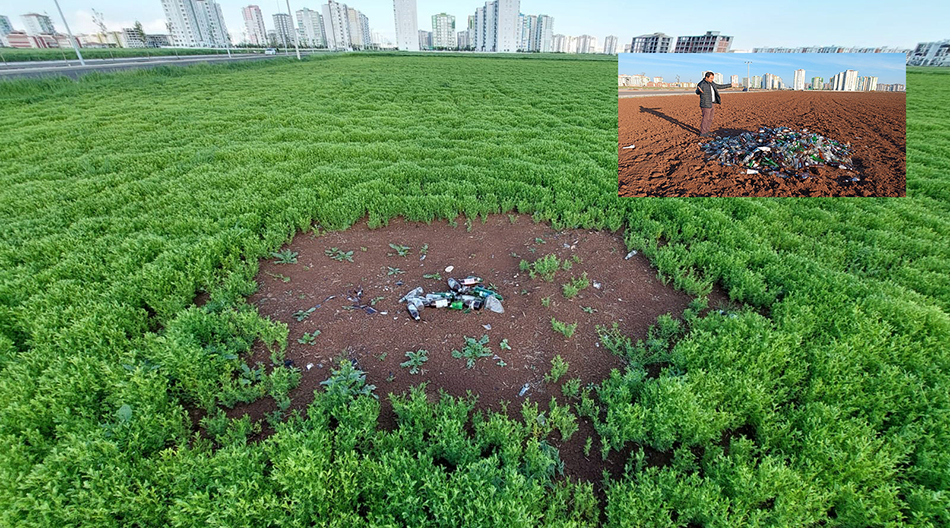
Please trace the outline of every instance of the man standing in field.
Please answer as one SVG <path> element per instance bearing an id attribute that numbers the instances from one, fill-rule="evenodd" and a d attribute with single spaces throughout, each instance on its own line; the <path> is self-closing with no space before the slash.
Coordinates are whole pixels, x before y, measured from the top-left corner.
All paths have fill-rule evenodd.
<path id="1" fill-rule="evenodd" d="M 713 82 L 714 76 L 714 72 L 706 72 L 704 76 L 704 80 L 697 84 L 696 94 L 700 96 L 700 106 L 702 113 L 702 119 L 700 129 L 700 136 L 707 137 L 712 135 L 709 131 L 712 125 L 714 116 L 714 110 L 713 103 L 718 104 L 722 104 L 718 90 L 732 87 L 732 83 L 726 84 L 718 84 Z"/>

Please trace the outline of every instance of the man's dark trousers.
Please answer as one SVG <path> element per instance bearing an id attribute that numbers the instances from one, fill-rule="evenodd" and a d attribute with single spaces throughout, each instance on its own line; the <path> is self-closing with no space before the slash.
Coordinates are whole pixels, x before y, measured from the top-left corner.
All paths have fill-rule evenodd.
<path id="1" fill-rule="evenodd" d="M 713 107 L 709 108 L 701 108 L 702 114 L 702 118 L 700 130 L 700 134 L 704 134 L 708 133 L 712 125 L 714 116 L 714 110 L 716 110 Z"/>

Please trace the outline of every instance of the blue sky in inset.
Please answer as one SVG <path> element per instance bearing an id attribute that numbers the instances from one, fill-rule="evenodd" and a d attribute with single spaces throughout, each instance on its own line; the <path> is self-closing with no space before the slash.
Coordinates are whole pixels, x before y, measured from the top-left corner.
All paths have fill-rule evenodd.
<path id="1" fill-rule="evenodd" d="M 597 37 L 601 45 L 607 35 L 617 36 L 621 44 L 629 43 L 634 36 L 659 32 L 674 36 L 703 34 L 708 30 L 734 36 L 733 49 L 750 50 L 754 47 L 836 46 L 851 47 L 892 47 L 913 48 L 918 42 L 950 39 L 950 2 L 943 0 L 918 0 L 903 3 L 890 0 L 801 0 L 764 3 L 745 0 L 679 0 L 675 2 L 661 2 L 590 0 L 520 0 L 521 12 L 527 14 L 545 14 L 555 17 L 554 33 L 576 36 L 587 34 Z M 164 14 L 160 0 L 60 0 L 60 4 L 72 29 L 77 32 L 94 32 L 91 15 L 93 7 L 103 13 L 109 28 L 118 30 L 140 20 L 148 32 L 164 31 Z M 456 29 L 464 29 L 468 18 L 485 0 L 417 0 L 418 29 L 431 29 L 431 15 L 443 12 L 456 16 Z M 243 28 L 242 7 L 251 4 L 260 5 L 269 30 L 273 27 L 272 14 L 287 10 L 285 0 L 219 0 L 230 33 L 239 39 Z M 390 39 L 394 37 L 393 1 L 389 0 L 350 0 L 344 3 L 368 15 L 371 29 Z M 53 0 L 0 0 L 0 15 L 7 15 L 17 30 L 24 28 L 19 16 L 32 11 L 49 13 L 58 28 L 62 26 Z M 319 10 L 326 0 L 290 0 L 290 6 L 293 11 L 306 7 Z"/>
<path id="2" fill-rule="evenodd" d="M 905 55 L 892 53 L 876 54 L 836 54 L 814 53 L 792 54 L 743 53 L 733 54 L 690 54 L 668 53 L 663 54 L 620 54 L 618 72 L 622 74 L 635 74 L 644 73 L 650 77 L 663 77 L 665 82 L 674 82 L 678 74 L 682 82 L 699 82 L 704 71 L 712 71 L 724 74 L 724 82 L 728 84 L 731 75 L 738 75 L 740 79 L 747 76 L 747 66 L 744 61 L 750 61 L 751 76 L 761 76 L 768 73 L 780 76 L 787 85 L 792 85 L 795 70 L 804 69 L 807 83 L 814 77 L 822 77 L 826 83 L 837 73 L 850 69 L 857 70 L 859 76 L 877 76 L 880 84 L 905 84 Z"/>

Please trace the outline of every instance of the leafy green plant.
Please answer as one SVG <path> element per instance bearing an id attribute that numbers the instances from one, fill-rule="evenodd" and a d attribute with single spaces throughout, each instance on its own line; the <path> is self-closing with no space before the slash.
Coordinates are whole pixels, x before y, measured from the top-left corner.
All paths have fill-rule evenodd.
<path id="1" fill-rule="evenodd" d="M 475 338 L 465 336 L 464 339 L 466 344 L 461 351 L 457 350 L 452 350 L 452 357 L 459 359 L 466 358 L 466 364 L 469 369 L 473 368 L 477 359 L 493 355 L 487 345 L 489 339 L 488 335 L 483 335 L 480 339 L 476 340 Z"/>
<path id="2" fill-rule="evenodd" d="M 574 333 L 577 327 L 577 323 L 567 324 L 563 322 L 559 321 L 552 317 L 551 321 L 552 327 L 555 331 L 562 334 L 566 338 L 570 338 Z"/>
<path id="3" fill-rule="evenodd" d="M 550 306 L 551 302 L 551 297 L 549 296 L 547 297 L 542 297 L 540 301 L 542 306 L 546 308 Z"/>
<path id="4" fill-rule="evenodd" d="M 400 256 L 404 257 L 408 255 L 408 254 L 411 249 L 411 247 L 390 243 L 389 246 L 391 248 Z"/>
<path id="5" fill-rule="evenodd" d="M 590 282 L 585 271 L 581 278 L 572 278 L 570 282 L 562 286 L 562 290 L 565 297 L 569 299 L 577 295 L 582 290 L 590 286 Z"/>
<path id="6" fill-rule="evenodd" d="M 508 342 L 508 338 L 504 338 L 499 344 L 499 348 L 503 350 L 510 350 L 512 349 Z"/>
<path id="7" fill-rule="evenodd" d="M 419 252 L 420 255 L 426 255 L 429 247 L 428 243 L 424 244 L 420 247 Z"/>
<path id="8" fill-rule="evenodd" d="M 549 373 L 545 374 L 544 378 L 547 383 L 556 383 L 567 371 L 570 365 L 559 355 L 555 355 L 551 361 L 551 369 Z"/>
<path id="9" fill-rule="evenodd" d="M 567 381 L 562 385 L 562 394 L 566 397 L 571 398 L 575 398 L 579 396 L 581 382 L 580 378 L 574 378 Z"/>
<path id="10" fill-rule="evenodd" d="M 315 306 L 305 310 L 299 310 L 293 313 L 292 315 L 299 323 L 306 319 L 316 310 L 316 306 Z"/>
<path id="11" fill-rule="evenodd" d="M 597 310 L 591 307 L 587 306 L 584 306 L 580 308 L 584 313 L 592 314 L 597 312 Z"/>
<path id="12" fill-rule="evenodd" d="M 292 264 L 297 263 L 298 252 L 294 252 L 288 249 L 284 249 L 279 252 L 272 252 L 271 254 L 275 259 L 275 263 L 280 264 Z"/>
<path id="13" fill-rule="evenodd" d="M 532 279 L 539 275 L 544 280 L 548 282 L 553 281 L 555 273 L 560 269 L 560 262 L 556 255 L 552 253 L 544 256 L 532 263 L 522 260 L 519 265 L 519 269 L 523 271 L 528 271 L 529 275 Z"/>
<path id="14" fill-rule="evenodd" d="M 332 259 L 341 262 L 343 261 L 354 262 L 353 257 L 353 251 L 348 251 L 344 252 L 343 250 L 336 247 L 332 247 L 325 250 L 325 254 Z"/>
<path id="15" fill-rule="evenodd" d="M 283 275 L 281 274 L 277 274 L 269 272 L 264 272 L 268 275 L 272 277 L 285 283 L 291 282 L 291 278 Z"/>
<path id="16" fill-rule="evenodd" d="M 393 267 L 387 267 L 387 274 L 388 276 L 392 276 L 401 274 L 405 273 L 405 271 L 399 268 Z"/>
<path id="17" fill-rule="evenodd" d="M 366 383 L 366 373 L 354 367 L 353 363 L 347 359 L 340 359 L 339 367 L 331 371 L 331 376 L 319 384 L 325 387 L 325 397 L 333 404 L 343 404 L 358 396 L 365 395 L 378 399 L 374 391 L 377 386 Z"/>
<path id="18" fill-rule="evenodd" d="M 305 333 L 298 339 L 298 343 L 308 345 L 313 345 L 315 342 L 315 338 L 321 334 L 321 330 L 316 330 L 312 333 Z"/>
<path id="19" fill-rule="evenodd" d="M 442 275 L 441 277 L 440 273 L 436 272 L 437 273 L 425 274 L 424 273 L 423 278 L 428 279 L 430 279 L 440 281 L 442 280 Z"/>
<path id="20" fill-rule="evenodd" d="M 402 367 L 409 368 L 409 374 L 416 374 L 420 372 L 422 366 L 428 359 L 428 351 L 421 349 L 415 352 L 411 351 L 406 352 L 405 356 L 409 359 L 399 365 Z"/>

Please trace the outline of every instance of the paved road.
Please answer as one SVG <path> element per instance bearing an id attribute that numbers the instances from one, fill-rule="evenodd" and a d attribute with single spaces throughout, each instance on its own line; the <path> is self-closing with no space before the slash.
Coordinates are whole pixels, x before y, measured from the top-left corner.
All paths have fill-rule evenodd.
<path id="1" fill-rule="evenodd" d="M 0 79 L 35 78 L 59 75 L 64 75 L 75 79 L 85 74 L 93 72 L 109 72 L 148 68 L 169 65 L 179 66 L 199 64 L 255 60 L 263 60 L 286 56 L 288 55 L 233 54 L 231 59 L 225 54 L 209 55 L 151 58 L 95 59 L 85 61 L 87 66 L 82 66 L 75 60 L 69 61 L 67 66 L 63 61 L 53 61 L 10 63 L 5 67 L 0 68 Z"/>

